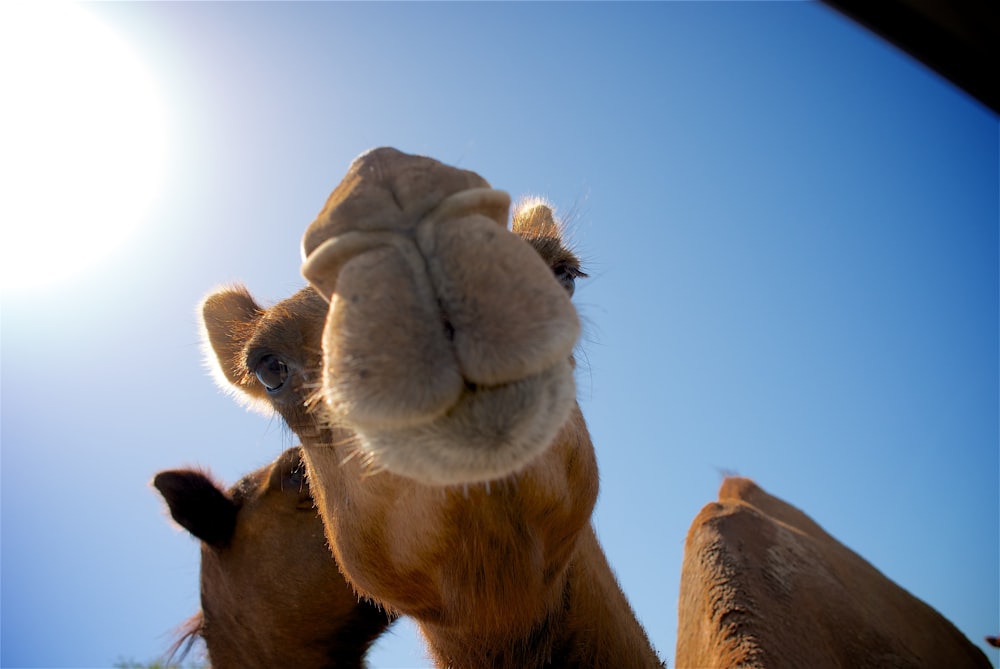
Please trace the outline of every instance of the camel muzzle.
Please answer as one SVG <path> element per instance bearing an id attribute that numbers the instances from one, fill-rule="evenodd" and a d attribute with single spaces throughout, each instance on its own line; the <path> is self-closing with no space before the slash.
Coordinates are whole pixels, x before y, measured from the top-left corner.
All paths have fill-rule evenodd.
<path id="1" fill-rule="evenodd" d="M 506 193 L 492 189 L 479 175 L 390 149 L 376 149 L 357 159 L 303 239 L 303 275 L 330 303 L 323 336 L 323 394 L 330 412 L 364 436 L 393 434 L 393 439 L 406 441 L 406 430 L 431 431 L 439 440 L 441 428 L 464 443 L 455 447 L 489 452 L 491 446 L 516 441 L 522 416 L 536 412 L 531 403 L 567 415 L 571 404 L 553 386 L 572 386 L 570 358 L 580 330 L 577 314 L 566 292 L 534 249 L 506 228 L 510 199 Z M 465 411 L 473 406 L 479 425 L 485 412 L 496 411 L 489 435 L 467 435 Z M 369 443 L 397 448 L 384 438 L 372 438 Z M 392 457 L 380 455 L 390 469 Z"/>

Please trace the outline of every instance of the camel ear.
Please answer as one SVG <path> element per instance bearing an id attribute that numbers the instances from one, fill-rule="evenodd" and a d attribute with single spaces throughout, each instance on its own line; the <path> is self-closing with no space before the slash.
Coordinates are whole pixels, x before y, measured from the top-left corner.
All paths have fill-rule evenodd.
<path id="1" fill-rule="evenodd" d="M 218 290 L 204 299 L 200 306 L 201 323 L 206 362 L 220 387 L 233 395 L 242 403 L 267 415 L 273 414 L 273 409 L 263 388 L 246 367 L 244 357 L 246 344 L 252 336 L 264 311 L 244 287 L 237 285 Z"/>
<path id="2" fill-rule="evenodd" d="M 512 231 L 524 238 L 551 237 L 561 241 L 562 231 L 554 216 L 553 207 L 543 199 L 535 197 L 521 199 L 516 203 L 512 217 Z"/>
<path id="3" fill-rule="evenodd" d="M 190 470 L 171 470 L 158 473 L 154 478 L 153 484 L 163 497 L 167 504 L 174 520 L 197 538 L 215 548 L 224 548 L 228 545 L 235 530 L 237 510 L 237 506 L 222 490 L 203 473 Z"/>

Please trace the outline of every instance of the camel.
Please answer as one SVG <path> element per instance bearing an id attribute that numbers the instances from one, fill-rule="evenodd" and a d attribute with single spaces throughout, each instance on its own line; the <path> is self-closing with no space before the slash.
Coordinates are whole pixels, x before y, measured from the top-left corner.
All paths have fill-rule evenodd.
<path id="1" fill-rule="evenodd" d="M 599 487 L 595 452 L 575 396 L 573 352 L 581 326 L 570 298 L 581 264 L 564 243 L 550 206 L 535 201 L 519 208 L 507 230 L 510 198 L 474 173 L 389 149 L 376 149 L 356 160 L 304 237 L 304 274 L 311 286 L 265 310 L 241 286 L 223 288 L 202 303 L 204 335 L 221 384 L 249 405 L 278 412 L 301 440 L 310 480 L 331 548 L 345 576 L 361 595 L 417 622 L 436 666 L 461 668 L 604 667 L 663 667 L 619 586 L 590 522 Z"/>
<path id="2" fill-rule="evenodd" d="M 675 663 L 679 669 L 737 667 L 779 669 L 852 669 L 946 667 L 953 669 L 991 667 L 986 655 L 940 614 L 899 586 L 830 535 L 798 509 L 766 493 L 750 479 L 729 476 L 723 483 L 716 502 L 708 504 L 694 519 L 687 537 L 682 570 Z"/>
<path id="3" fill-rule="evenodd" d="M 290 448 L 272 463 L 247 475 L 226 492 L 203 471 L 189 469 L 162 471 L 152 481 L 166 502 L 175 521 L 201 541 L 201 612 L 191 619 L 172 653 L 202 636 L 210 662 L 217 668 L 265 669 L 277 667 L 358 669 L 365 666 L 364 656 L 374 641 L 395 618 L 368 601 L 360 600 L 340 572 L 326 544 L 323 528 L 307 486 L 300 448 Z"/>

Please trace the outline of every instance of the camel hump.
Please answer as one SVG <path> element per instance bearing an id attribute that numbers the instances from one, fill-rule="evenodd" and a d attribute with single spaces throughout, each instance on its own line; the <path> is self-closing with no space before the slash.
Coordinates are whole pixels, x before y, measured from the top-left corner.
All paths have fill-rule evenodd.
<path id="1" fill-rule="evenodd" d="M 707 504 L 694 519 L 687 537 L 682 568 L 676 659 L 677 667 L 810 667 L 816 669 L 840 667 L 990 667 L 987 657 L 950 622 L 833 537 L 799 509 L 764 491 L 750 479 L 730 476 L 721 486 L 718 501 Z"/>

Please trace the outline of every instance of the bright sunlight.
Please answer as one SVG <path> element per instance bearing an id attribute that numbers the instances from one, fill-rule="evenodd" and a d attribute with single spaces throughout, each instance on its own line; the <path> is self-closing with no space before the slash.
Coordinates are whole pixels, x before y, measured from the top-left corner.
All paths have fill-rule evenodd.
<path id="1" fill-rule="evenodd" d="M 152 80 L 128 45 L 80 6 L 66 3 L 0 2 L 0 81 L 5 101 L 0 110 L 0 285 L 6 293 L 58 284 L 109 258 L 144 220 L 164 178 L 167 145 L 165 115 Z"/>

